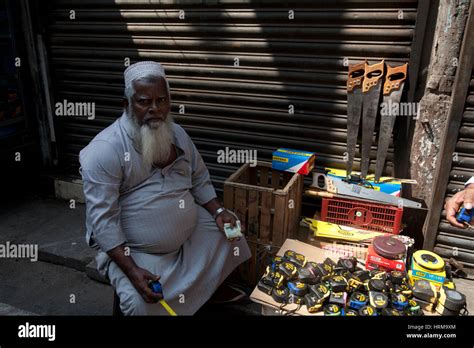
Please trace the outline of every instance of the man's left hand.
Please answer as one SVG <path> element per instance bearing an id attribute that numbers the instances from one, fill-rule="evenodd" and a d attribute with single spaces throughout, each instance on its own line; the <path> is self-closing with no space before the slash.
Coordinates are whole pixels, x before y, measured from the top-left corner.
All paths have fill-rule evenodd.
<path id="1" fill-rule="evenodd" d="M 231 227 L 235 227 L 237 219 L 236 220 L 235 216 L 226 211 L 225 211 L 218 215 L 216 219 L 216 223 L 220 231 L 224 233 L 224 224 L 226 223 L 230 223 Z M 228 240 L 231 241 L 231 242 L 235 240 L 236 239 L 234 238 Z M 237 238 L 236 240 L 240 240 L 240 238 Z"/>

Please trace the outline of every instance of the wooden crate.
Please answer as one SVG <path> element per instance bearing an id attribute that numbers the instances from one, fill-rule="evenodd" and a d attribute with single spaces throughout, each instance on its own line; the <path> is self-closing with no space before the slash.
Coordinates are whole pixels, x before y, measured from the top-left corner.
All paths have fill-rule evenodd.
<path id="1" fill-rule="evenodd" d="M 234 211 L 240 219 L 242 228 L 252 252 L 252 258 L 246 264 L 241 267 L 242 274 L 249 285 L 254 285 L 263 272 L 270 257 L 275 254 L 287 238 L 295 238 L 298 230 L 301 210 L 303 185 L 303 175 L 271 169 L 271 163 L 259 161 L 255 167 L 245 164 L 227 179 L 224 184 L 224 203 L 225 207 Z"/>

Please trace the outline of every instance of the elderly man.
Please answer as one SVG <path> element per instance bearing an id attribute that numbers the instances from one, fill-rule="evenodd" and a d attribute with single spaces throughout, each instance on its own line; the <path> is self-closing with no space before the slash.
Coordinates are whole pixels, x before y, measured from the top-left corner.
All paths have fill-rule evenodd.
<path id="1" fill-rule="evenodd" d="M 148 286 L 150 281 L 160 279 L 166 301 L 178 315 L 190 315 L 195 313 L 211 296 L 228 275 L 240 264 L 250 257 L 250 252 L 245 240 L 227 240 L 223 231 L 224 222 L 235 226 L 235 216 L 223 208 L 216 197 L 207 168 L 191 139 L 182 128 L 173 122 L 170 113 L 170 95 L 169 86 L 162 66 L 156 62 L 144 61 L 132 65 L 125 70 L 125 110 L 122 116 L 96 136 L 80 153 L 81 172 L 83 179 L 86 202 L 86 239 L 90 246 L 98 248 L 97 262 L 99 271 L 109 278 L 119 297 L 122 312 L 127 315 L 157 315 L 166 314 L 164 308 L 156 303 L 161 297 L 151 291 Z"/>
<path id="2" fill-rule="evenodd" d="M 450 199 L 446 201 L 445 205 L 446 215 L 447 220 L 454 226 L 462 228 L 466 228 L 466 226 L 456 221 L 456 215 L 462 204 L 467 209 L 472 209 L 474 202 L 474 177 L 471 177 L 465 184 L 465 189 L 459 192 L 454 195 Z"/>

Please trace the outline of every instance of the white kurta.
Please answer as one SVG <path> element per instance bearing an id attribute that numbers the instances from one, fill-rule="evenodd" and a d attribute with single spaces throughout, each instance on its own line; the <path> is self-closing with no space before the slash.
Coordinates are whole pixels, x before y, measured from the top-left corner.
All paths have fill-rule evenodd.
<path id="1" fill-rule="evenodd" d="M 230 243 L 218 229 L 212 217 L 201 205 L 216 197 L 208 172 L 200 155 L 189 137 L 179 125 L 173 123 L 174 139 L 179 157 L 166 168 L 146 168 L 132 140 L 132 125 L 126 114 L 100 133 L 80 152 L 80 158 L 86 204 L 87 243 L 100 249 L 97 256 L 98 270 L 108 277 L 120 298 L 121 309 L 126 314 L 166 314 L 160 304 L 149 304 L 145 302 L 119 267 L 105 253 L 121 244 L 130 247 L 132 257 L 138 266 L 160 275 L 165 299 L 178 314 L 194 314 L 210 297 L 223 280 L 240 264 L 250 257 L 250 251 L 244 239 Z"/>

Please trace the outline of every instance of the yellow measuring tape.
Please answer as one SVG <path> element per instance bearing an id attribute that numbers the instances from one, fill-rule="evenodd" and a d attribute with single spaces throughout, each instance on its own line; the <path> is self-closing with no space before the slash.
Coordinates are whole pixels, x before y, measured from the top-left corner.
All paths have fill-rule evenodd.
<path id="1" fill-rule="evenodd" d="M 164 299 L 162 299 L 158 301 L 168 313 L 172 316 L 177 316 L 176 312 L 172 309 Z"/>

